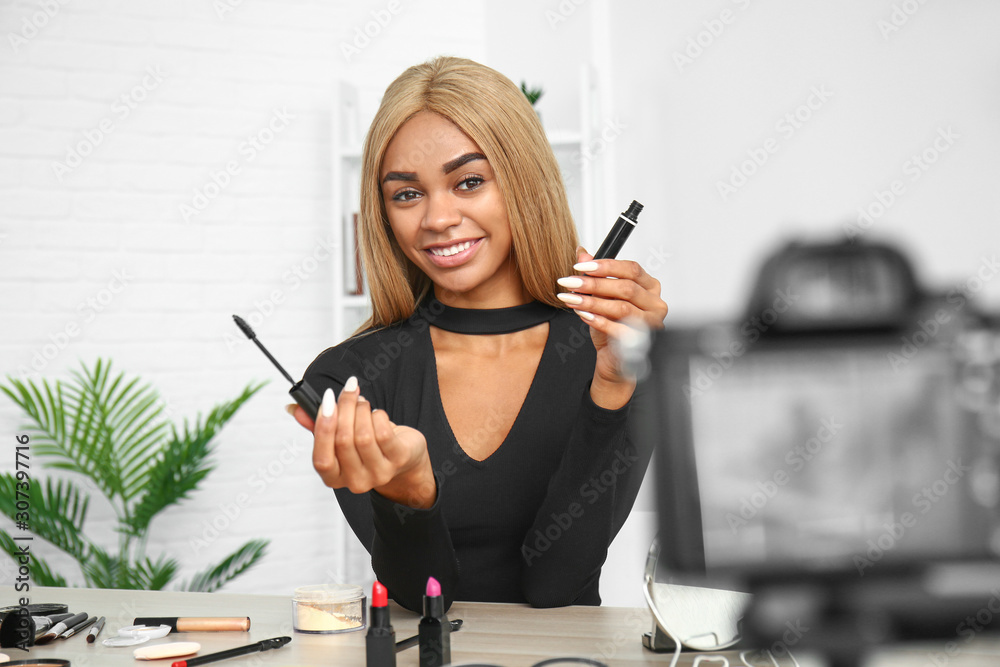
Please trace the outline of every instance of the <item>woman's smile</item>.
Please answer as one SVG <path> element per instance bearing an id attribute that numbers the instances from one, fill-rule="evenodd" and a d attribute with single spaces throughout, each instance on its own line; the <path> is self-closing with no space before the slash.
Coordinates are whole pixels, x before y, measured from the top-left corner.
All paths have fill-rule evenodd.
<path id="1" fill-rule="evenodd" d="M 431 261 L 438 266 L 444 268 L 451 268 L 460 266 L 471 260 L 484 240 L 480 238 L 444 244 L 438 244 L 425 248 Z"/>

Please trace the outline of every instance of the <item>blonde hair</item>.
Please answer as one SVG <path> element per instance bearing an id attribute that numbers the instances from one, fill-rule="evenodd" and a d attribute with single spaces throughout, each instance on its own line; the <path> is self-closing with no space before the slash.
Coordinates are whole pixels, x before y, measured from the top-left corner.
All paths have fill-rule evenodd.
<path id="1" fill-rule="evenodd" d="M 386 149 L 400 127 L 417 113 L 431 110 L 452 122 L 476 143 L 492 167 L 505 203 L 511 231 L 513 259 L 527 292 L 536 300 L 558 307 L 565 307 L 556 297 L 556 279 L 571 273 L 576 258 L 577 236 L 561 177 L 559 166 L 535 111 L 519 88 L 501 73 L 471 60 L 452 57 L 440 57 L 405 70 L 387 89 L 367 135 L 363 151 L 360 200 L 359 235 L 373 313 L 360 330 L 383 327 L 412 316 L 418 303 L 432 290 L 431 280 L 406 257 L 391 231 L 380 186 L 380 172 Z"/>

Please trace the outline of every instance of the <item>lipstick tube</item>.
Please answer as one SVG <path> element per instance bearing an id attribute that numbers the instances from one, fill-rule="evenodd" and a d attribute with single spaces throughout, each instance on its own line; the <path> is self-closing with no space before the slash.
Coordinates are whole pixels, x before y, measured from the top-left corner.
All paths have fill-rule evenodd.
<path id="1" fill-rule="evenodd" d="M 379 581 L 375 581 L 373 585 L 369 627 L 366 637 L 366 667 L 396 667 L 396 661 L 395 632 L 391 624 L 389 609 L 387 605 L 387 589 Z"/>
<path id="2" fill-rule="evenodd" d="M 451 663 L 450 646 L 450 624 L 444 611 L 444 602 L 439 582 L 433 577 L 429 577 L 423 603 L 423 616 L 419 622 L 418 631 L 420 656 L 419 661 L 420 667 L 440 667 Z"/>

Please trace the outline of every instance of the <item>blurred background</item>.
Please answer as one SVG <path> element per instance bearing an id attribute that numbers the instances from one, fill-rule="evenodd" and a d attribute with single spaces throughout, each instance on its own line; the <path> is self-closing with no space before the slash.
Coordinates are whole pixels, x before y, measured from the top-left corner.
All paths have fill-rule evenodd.
<path id="1" fill-rule="evenodd" d="M 368 559 L 311 467 L 311 438 L 284 413 L 287 386 L 277 373 L 232 324 L 231 313 L 241 314 L 293 375 L 352 331 L 365 313 L 354 275 L 352 226 L 359 145 L 384 88 L 406 67 L 443 53 L 473 58 L 543 93 L 536 106 L 560 159 L 583 242 L 592 250 L 632 198 L 646 205 L 640 225 L 620 257 L 639 261 L 661 281 L 673 323 L 688 325 L 740 317 L 761 259 L 790 239 L 829 241 L 848 237 L 893 243 L 913 260 L 922 283 L 940 290 L 961 289 L 988 311 L 1000 308 L 997 161 L 1000 150 L 1000 5 L 986 0 L 845 0 L 838 3 L 740 0 L 652 2 L 593 0 L 474 2 L 210 0 L 1 0 L 0 10 L 0 373 L 20 380 L 59 379 L 100 357 L 157 387 L 166 417 L 179 423 L 236 396 L 247 383 L 270 379 L 217 437 L 216 469 L 190 498 L 155 519 L 147 549 L 176 557 L 186 578 L 256 537 L 271 540 L 266 556 L 227 591 L 284 594 L 306 583 L 371 581 Z M 652 494 L 647 483 L 605 566 L 601 592 L 606 604 L 642 606 L 641 569 L 654 528 Z M 113 511 L 94 501 L 87 531 L 115 544 Z M 6 396 L 0 396 L 0 431 L 9 444 L 26 419 Z M 71 581 L 80 581 L 73 560 L 53 555 L 50 563 Z M 7 558 L 0 562 L 0 584 L 13 582 L 15 569 Z M 5 445 L 0 470 L 14 470 L 13 448 Z"/>

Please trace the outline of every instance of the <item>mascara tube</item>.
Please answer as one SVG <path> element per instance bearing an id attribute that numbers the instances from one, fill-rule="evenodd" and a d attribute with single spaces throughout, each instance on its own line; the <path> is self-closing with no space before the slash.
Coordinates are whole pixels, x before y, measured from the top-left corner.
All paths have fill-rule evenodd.
<path id="1" fill-rule="evenodd" d="M 636 225 L 638 214 L 643 210 L 643 205 L 633 200 L 625 212 L 620 215 L 602 244 L 594 256 L 594 260 L 615 258 Z"/>

